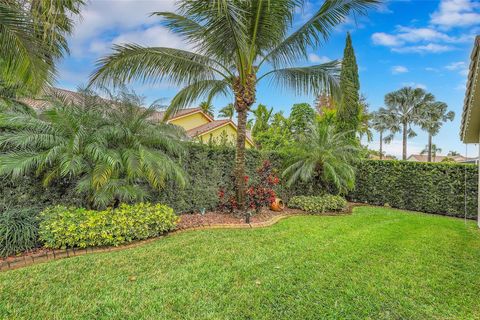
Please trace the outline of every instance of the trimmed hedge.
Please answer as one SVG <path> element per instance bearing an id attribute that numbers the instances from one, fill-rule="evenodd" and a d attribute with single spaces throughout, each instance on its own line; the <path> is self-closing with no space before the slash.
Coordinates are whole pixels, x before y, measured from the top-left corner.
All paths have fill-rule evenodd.
<path id="1" fill-rule="evenodd" d="M 404 161 L 390 161 L 364 160 L 357 165 L 356 184 L 355 190 L 348 195 L 348 199 L 352 201 L 380 205 L 388 205 L 392 207 L 423 212 L 441 214 L 451 216 L 464 217 L 465 211 L 465 177 L 466 175 L 467 211 L 467 218 L 477 218 L 478 192 L 478 166 L 471 164 L 447 163 L 424 163 Z"/>
<path id="2" fill-rule="evenodd" d="M 117 246 L 124 243 L 158 236 L 174 228 L 179 218 L 175 215 L 173 209 L 165 205 L 158 204 L 154 205 L 147 203 L 138 203 L 134 205 L 121 204 L 116 210 L 108 209 L 100 211 L 72 207 L 58 206 L 45 209 L 40 215 L 39 238 L 47 248 L 64 248 L 77 247 L 82 248 L 100 246 Z"/>
<path id="3" fill-rule="evenodd" d="M 301 209 L 310 213 L 323 213 L 331 211 L 341 211 L 346 209 L 347 205 L 347 201 L 343 197 L 336 195 L 325 195 L 321 196 L 296 196 L 292 197 L 288 203 L 289 208 L 296 208 Z"/>

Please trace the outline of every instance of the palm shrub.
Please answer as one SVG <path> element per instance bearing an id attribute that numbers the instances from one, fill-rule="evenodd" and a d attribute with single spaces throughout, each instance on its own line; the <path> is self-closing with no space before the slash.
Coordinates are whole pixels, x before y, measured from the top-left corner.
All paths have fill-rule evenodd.
<path id="1" fill-rule="evenodd" d="M 355 182 L 355 171 L 353 166 L 353 162 L 359 159 L 359 148 L 349 138 L 349 132 L 337 132 L 333 124 L 321 121 L 317 121 L 306 134 L 299 139 L 293 150 L 293 159 L 291 163 L 283 172 L 283 176 L 287 178 L 287 187 L 301 181 L 305 182 L 317 179 L 325 186 L 333 186 L 339 193 L 344 194 L 353 189 Z"/>
<path id="2" fill-rule="evenodd" d="M 4 257 L 26 251 L 37 247 L 38 229 L 38 222 L 36 218 L 38 211 L 34 208 L 4 208 L 0 214 L 0 256 Z"/>
<path id="3" fill-rule="evenodd" d="M 172 100 L 167 117 L 202 97 L 209 101 L 215 96 L 233 94 L 238 125 L 235 172 L 237 197 L 240 209 L 245 209 L 246 184 L 245 179 L 245 148 L 247 116 L 256 99 L 256 87 L 262 81 L 267 80 L 281 88 L 293 90 L 297 94 L 316 94 L 321 91 L 332 92 L 337 88 L 339 67 L 337 61 L 305 67 L 293 67 L 298 63 L 308 58 L 309 49 L 316 49 L 329 38 L 330 33 L 351 14 L 362 14 L 378 0 L 326 0 L 309 20 L 297 26 L 294 22 L 294 11 L 305 8 L 306 0 L 239 0 L 191 1 L 177 1 L 177 12 L 157 12 L 153 14 L 162 18 L 161 23 L 194 47 L 194 52 L 164 47 L 144 47 L 134 44 L 116 45 L 112 54 L 99 60 L 98 67 L 91 78 L 91 83 L 99 85 L 116 85 L 135 80 L 154 83 L 165 81 L 183 87 Z"/>
<path id="4" fill-rule="evenodd" d="M 44 187 L 63 179 L 72 181 L 77 192 L 86 196 L 89 207 L 104 207 L 110 205 L 116 205 L 121 201 L 141 201 L 148 198 L 151 188 L 161 190 L 167 180 L 174 180 L 180 187 L 185 184 L 183 172 L 173 159 L 181 154 L 182 148 L 179 140 L 184 136 L 183 131 L 171 125 L 155 122 L 152 118 L 156 107 L 141 108 L 141 99 L 132 93 L 122 92 L 108 101 L 88 92 L 84 92 L 74 101 L 58 96 L 49 98 L 52 107 L 39 113 L 11 110 L 0 113 L 0 128 L 6 130 L 0 136 L 0 147 L 3 152 L 0 156 L 0 174 L 13 179 L 20 179 L 26 175 L 33 173 L 41 177 Z"/>

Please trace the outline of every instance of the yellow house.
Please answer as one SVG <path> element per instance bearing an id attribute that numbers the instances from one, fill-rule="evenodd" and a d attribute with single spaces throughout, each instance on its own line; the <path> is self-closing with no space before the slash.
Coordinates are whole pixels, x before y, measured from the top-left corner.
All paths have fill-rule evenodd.
<path id="1" fill-rule="evenodd" d="M 233 121 L 229 119 L 224 119 L 216 120 L 201 110 L 201 108 L 187 108 L 179 111 L 168 119 L 167 123 L 173 124 L 181 127 L 185 129 L 189 137 L 197 141 L 207 143 L 211 142 L 217 144 L 224 142 L 232 143 L 233 145 L 236 141 L 237 133 L 237 127 Z M 249 131 L 247 131 L 246 144 L 246 148 L 252 148 L 254 144 Z M 154 119 L 163 120 L 164 112 L 157 112 L 154 117 Z"/>

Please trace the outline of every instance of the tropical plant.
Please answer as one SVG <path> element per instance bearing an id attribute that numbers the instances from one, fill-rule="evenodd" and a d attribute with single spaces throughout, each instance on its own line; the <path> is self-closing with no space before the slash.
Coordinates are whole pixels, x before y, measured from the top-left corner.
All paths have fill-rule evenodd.
<path id="1" fill-rule="evenodd" d="M 384 133 L 389 130 L 393 126 L 392 117 L 387 112 L 385 108 L 380 108 L 379 110 L 371 114 L 370 125 L 373 129 L 379 133 L 379 158 L 383 160 L 383 143 L 386 142 L 386 143 L 390 142 L 389 140 L 385 141 L 384 138 Z"/>
<path id="2" fill-rule="evenodd" d="M 461 156 L 461 154 L 459 152 L 455 151 L 449 151 L 447 155 L 447 156 L 452 157 L 457 156 Z"/>
<path id="3" fill-rule="evenodd" d="M 438 147 L 434 144 L 427 144 L 424 149 L 419 153 L 422 155 L 428 154 L 428 162 L 432 162 L 432 159 L 435 160 L 436 156 L 442 152 L 442 149 Z"/>
<path id="4" fill-rule="evenodd" d="M 167 28 L 182 37 L 195 48 L 194 52 L 162 47 L 143 47 L 135 44 L 115 45 L 113 54 L 99 60 L 98 67 L 92 76 L 90 83 L 99 85 L 118 84 L 136 80 L 152 82 L 168 81 L 183 88 L 173 99 L 166 117 L 201 97 L 211 98 L 216 95 L 233 93 L 238 126 L 235 175 L 238 203 L 241 210 L 245 210 L 245 148 L 247 115 L 256 98 L 256 87 L 261 80 L 268 80 L 281 88 L 291 89 L 298 94 L 316 94 L 322 91 L 331 92 L 336 89 L 338 78 L 338 61 L 318 65 L 303 67 L 291 67 L 299 61 L 307 59 L 308 48 L 316 49 L 327 40 L 334 28 L 343 22 L 351 14 L 365 14 L 367 9 L 378 2 L 377 0 L 337 0 L 325 1 L 317 11 L 312 13 L 312 17 L 298 27 L 294 22 L 294 12 L 305 7 L 305 2 L 297 0 L 268 0 L 248 1 L 242 0 L 190 1 L 184 0 L 177 2 L 177 12 L 157 12 L 153 14 L 162 18 L 161 23 Z"/>
<path id="5" fill-rule="evenodd" d="M 263 150 L 282 150 L 288 148 L 293 142 L 293 138 L 291 130 L 291 125 L 290 118 L 285 117 L 282 112 L 278 112 L 273 114 L 271 123 L 266 131 L 258 133 L 255 138 L 256 144 Z"/>
<path id="6" fill-rule="evenodd" d="M 359 159 L 359 148 L 353 144 L 349 137 L 349 132 L 336 132 L 335 126 L 324 122 L 317 122 L 317 124 L 313 125 L 305 136 L 298 140 L 298 144 L 292 154 L 293 158 L 292 162 L 283 173 L 284 177 L 288 178 L 287 185 L 290 186 L 298 181 L 309 181 L 315 178 L 319 178 L 325 185 L 333 185 L 339 193 L 344 194 L 353 188 L 355 183 L 355 171 L 353 166 L 353 162 Z"/>
<path id="7" fill-rule="evenodd" d="M 342 67 L 340 77 L 340 84 L 341 98 L 337 112 L 337 130 L 340 132 L 349 132 L 350 140 L 355 140 L 357 130 L 359 129 L 360 123 L 361 107 L 359 94 L 360 86 L 358 68 L 350 34 L 347 32 L 346 43 L 342 63 Z"/>
<path id="8" fill-rule="evenodd" d="M 44 84 L 52 81 L 55 71 L 55 62 L 68 52 L 67 36 L 71 34 L 74 25 L 72 20 L 79 14 L 85 0 L 0 0 L 0 38 L 2 55 L 0 61 L 0 97 L 7 100 L 16 98 L 19 94 L 34 93 L 43 88 Z"/>
<path id="9" fill-rule="evenodd" d="M 427 146 L 428 162 L 432 162 L 432 154 L 435 158 L 436 152 L 440 152 L 437 150 L 439 149 L 433 150 L 433 146 L 432 141 L 433 137 L 437 135 L 445 122 L 449 121 L 453 121 L 455 114 L 452 110 L 447 112 L 448 107 L 446 103 L 435 101 L 427 104 L 420 109 L 420 115 L 419 124 L 423 130 L 427 131 L 428 135 L 428 144 Z"/>
<path id="10" fill-rule="evenodd" d="M 214 117 L 214 109 L 212 104 L 206 101 L 202 101 L 199 106 L 203 112 L 211 117 Z"/>
<path id="11" fill-rule="evenodd" d="M 258 134 L 262 132 L 264 132 L 269 128 L 269 124 L 273 112 L 273 108 L 268 108 L 264 105 L 263 104 L 259 104 L 256 109 L 252 110 L 252 114 L 254 115 L 254 122 L 251 131 L 252 131 L 252 135 L 255 139 Z"/>
<path id="12" fill-rule="evenodd" d="M 8 130 L 0 135 L 0 147 L 3 152 L 0 156 L 0 174 L 16 179 L 32 173 L 42 177 L 45 187 L 56 180 L 63 179 L 74 181 L 78 192 L 87 195 L 90 206 L 103 207 L 116 204 L 121 201 L 143 200 L 150 194 L 142 182 L 147 182 L 150 187 L 161 189 L 167 180 L 177 181 L 179 185 L 184 185 L 185 181 L 181 169 L 172 158 L 178 156 L 182 149 L 178 141 L 183 137 L 183 132 L 173 125 L 157 123 L 150 119 L 155 112 L 155 104 L 148 108 L 141 108 L 141 99 L 132 93 L 122 92 L 108 101 L 86 92 L 81 92 L 75 101 L 69 101 L 64 97 L 48 97 L 52 107 L 39 113 L 11 111 L 0 113 L 0 128 Z"/>
<path id="13" fill-rule="evenodd" d="M 316 116 L 315 110 L 307 103 L 301 103 L 297 104 L 294 104 L 291 111 L 289 119 L 290 119 L 290 129 L 294 136 L 300 136 L 305 134 L 312 126 L 315 122 Z"/>
<path id="14" fill-rule="evenodd" d="M 233 117 L 235 113 L 235 108 L 233 104 L 231 103 L 229 103 L 229 104 L 221 109 L 220 108 L 219 115 L 221 117 L 228 118 L 231 120 Z"/>
<path id="15" fill-rule="evenodd" d="M 38 231 L 38 222 L 36 218 L 38 211 L 34 208 L 11 208 L 7 206 L 7 207 L 0 208 L 0 257 L 4 257 L 35 248 L 37 245 Z"/>
<path id="16" fill-rule="evenodd" d="M 424 107 L 428 104 L 434 102 L 434 96 L 421 88 L 404 87 L 402 89 L 389 93 L 385 96 L 386 112 L 391 119 L 392 126 L 390 128 L 391 134 L 385 138 L 390 142 L 393 138 L 395 133 L 402 132 L 402 159 L 406 161 L 407 155 L 407 139 L 417 136 L 415 132 L 412 128 L 412 124 L 418 124 L 420 120 L 420 109 Z"/>

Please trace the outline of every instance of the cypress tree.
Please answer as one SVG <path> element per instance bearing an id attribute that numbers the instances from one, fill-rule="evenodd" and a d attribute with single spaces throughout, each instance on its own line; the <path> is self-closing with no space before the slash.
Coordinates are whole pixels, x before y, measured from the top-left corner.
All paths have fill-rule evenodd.
<path id="1" fill-rule="evenodd" d="M 337 112 L 337 130 L 340 132 L 351 131 L 350 137 L 353 141 L 355 138 L 355 134 L 359 126 L 359 120 L 361 109 L 360 104 L 359 93 L 360 85 L 358 72 L 358 68 L 354 51 L 352 44 L 351 38 L 349 33 L 347 33 L 345 49 L 341 67 L 340 84 L 341 100 Z"/>

